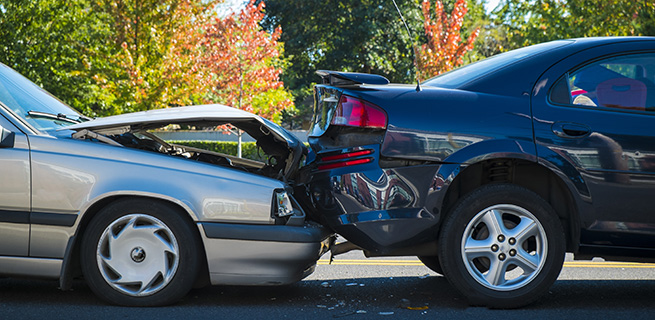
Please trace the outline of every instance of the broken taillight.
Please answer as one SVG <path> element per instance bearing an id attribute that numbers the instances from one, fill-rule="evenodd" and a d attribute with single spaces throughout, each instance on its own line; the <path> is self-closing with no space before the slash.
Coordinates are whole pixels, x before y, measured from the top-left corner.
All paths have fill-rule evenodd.
<path id="1" fill-rule="evenodd" d="M 356 127 L 367 128 L 386 129 L 387 117 L 385 112 L 381 108 L 366 101 L 346 95 L 342 95 L 337 106 L 334 116 L 330 124 Z"/>
<path id="2" fill-rule="evenodd" d="M 374 159 L 370 157 L 362 158 L 359 157 L 370 155 L 373 154 L 373 150 L 369 149 L 361 150 L 339 154 L 320 157 L 322 163 L 318 165 L 318 170 L 327 170 L 350 166 L 361 164 L 371 163 Z"/>

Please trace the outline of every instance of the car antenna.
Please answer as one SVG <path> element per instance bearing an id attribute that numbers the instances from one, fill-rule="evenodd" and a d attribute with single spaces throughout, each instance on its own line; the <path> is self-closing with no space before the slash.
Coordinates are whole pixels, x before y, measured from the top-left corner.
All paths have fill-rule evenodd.
<path id="1" fill-rule="evenodd" d="M 416 47 L 414 43 L 414 39 L 408 26 L 395 0 L 392 0 L 393 3 L 400 17 L 409 36 L 412 45 L 413 53 L 413 62 L 416 72 L 416 80 L 417 82 L 416 91 L 419 92 L 422 90 L 420 84 L 420 83 L 417 60 Z"/>

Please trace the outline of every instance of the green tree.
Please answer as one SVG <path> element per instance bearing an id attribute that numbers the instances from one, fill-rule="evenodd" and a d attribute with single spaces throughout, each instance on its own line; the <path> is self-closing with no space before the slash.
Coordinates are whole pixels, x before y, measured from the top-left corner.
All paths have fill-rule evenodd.
<path id="1" fill-rule="evenodd" d="M 414 80 L 412 43 L 417 40 L 409 38 L 391 1 L 349 0 L 335 2 L 316 0 L 266 0 L 266 17 L 262 23 L 269 31 L 280 25 L 283 32 L 280 39 L 285 45 L 285 53 L 291 64 L 282 75 L 285 85 L 293 91 L 300 119 L 296 118 L 294 122 L 299 123 L 302 119 L 307 120 L 311 115 L 311 85 L 321 80 L 314 72 L 320 69 L 373 73 L 384 75 L 394 82 L 410 82 Z M 398 3 L 415 36 L 421 35 L 422 14 L 418 0 L 399 0 Z"/>
<path id="2" fill-rule="evenodd" d="M 98 116 L 197 103 L 202 101 L 206 92 L 202 91 L 205 78 L 199 63 L 201 34 L 204 23 L 213 12 L 212 8 L 220 0 L 0 0 L 0 61 L 9 65 L 75 108 L 90 116 Z"/>
<path id="3" fill-rule="evenodd" d="M 102 14 L 89 9 L 91 4 L 86 0 L 42 0 L 38 1 L 26 0 L 1 0 L 0 5 L 0 61 L 13 68 L 80 111 L 93 115 L 95 109 L 101 113 L 110 113 L 116 110 L 107 102 L 113 100 L 111 93 L 103 90 L 94 77 L 99 74 L 111 73 L 112 67 L 105 58 L 111 54 L 105 44 L 105 40 L 111 33 L 110 26 L 102 23 Z"/>
<path id="4" fill-rule="evenodd" d="M 598 36 L 624 36 L 655 35 L 655 4 L 651 1 L 619 0 L 606 0 L 602 1 L 586 0 L 573 1 L 565 0 L 538 0 L 532 1 L 504 0 L 501 5 L 494 13 L 496 17 L 496 25 L 503 27 L 507 36 L 507 46 L 503 49 L 507 50 L 538 43 L 559 39 Z"/>
<path id="5" fill-rule="evenodd" d="M 197 62 L 202 50 L 199 45 L 202 27 L 211 13 L 216 1 L 186 0 L 96 0 L 92 10 L 104 13 L 103 17 L 109 17 L 103 22 L 110 26 L 113 31 L 107 44 L 113 54 L 109 58 L 112 64 L 119 66 L 120 72 L 99 80 L 105 83 L 104 87 L 115 95 L 114 103 L 122 106 L 121 111 L 128 112 L 191 104 L 197 102 L 202 95 L 200 82 L 204 79 Z"/>

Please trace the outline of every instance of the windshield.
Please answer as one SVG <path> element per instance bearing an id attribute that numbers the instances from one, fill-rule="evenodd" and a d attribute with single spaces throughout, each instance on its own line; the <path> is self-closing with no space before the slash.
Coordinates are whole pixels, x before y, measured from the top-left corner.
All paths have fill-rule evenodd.
<path id="1" fill-rule="evenodd" d="M 518 61 L 534 56 L 538 55 L 547 51 L 572 43 L 574 41 L 560 40 L 535 45 L 514 50 L 493 56 L 437 76 L 424 82 L 423 85 L 446 88 L 456 88 L 486 74 L 492 73 Z"/>
<path id="2" fill-rule="evenodd" d="M 8 109 L 14 112 L 16 116 L 21 118 L 35 128 L 42 131 L 51 131 L 78 122 L 84 118 L 82 115 L 18 73 L 5 65 L 0 63 L 0 102 Z"/>

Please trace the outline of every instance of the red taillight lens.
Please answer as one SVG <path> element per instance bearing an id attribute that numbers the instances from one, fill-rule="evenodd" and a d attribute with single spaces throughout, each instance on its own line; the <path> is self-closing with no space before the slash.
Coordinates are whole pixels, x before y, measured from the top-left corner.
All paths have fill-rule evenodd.
<path id="1" fill-rule="evenodd" d="M 330 161 L 341 160 L 350 158 L 361 157 L 359 156 L 369 155 L 373 153 L 373 150 L 367 150 L 356 151 L 347 153 L 334 155 L 330 156 L 321 157 L 321 161 L 326 161 L 324 162 Z"/>
<path id="2" fill-rule="evenodd" d="M 323 156 L 320 157 L 321 163 L 318 167 L 318 170 L 327 170 L 350 166 L 361 164 L 371 163 L 374 159 L 370 157 L 357 159 L 353 159 L 355 158 L 374 154 L 374 151 L 370 149 L 364 149 L 366 150 L 361 150 L 338 154 L 335 155 Z M 332 162 L 330 163 L 323 163 L 325 162 Z"/>
<path id="3" fill-rule="evenodd" d="M 367 128 L 375 128 L 384 129 L 386 128 L 387 118 L 385 112 L 377 106 L 363 100 L 352 97 L 346 95 L 342 95 L 336 109 L 335 115 L 332 119 L 331 124 Z"/>
<path id="4" fill-rule="evenodd" d="M 320 165 L 318 166 L 318 170 L 327 170 L 344 167 L 356 165 L 360 164 L 371 163 L 373 159 L 369 158 L 365 158 L 363 159 L 359 159 L 341 162 L 332 163 L 328 164 Z"/>

